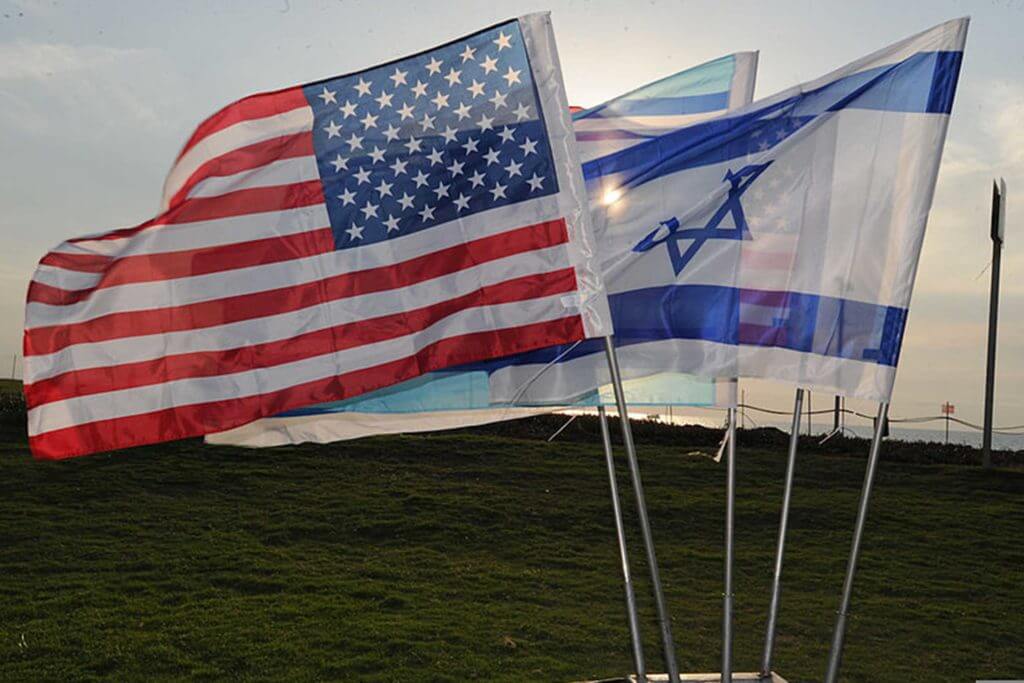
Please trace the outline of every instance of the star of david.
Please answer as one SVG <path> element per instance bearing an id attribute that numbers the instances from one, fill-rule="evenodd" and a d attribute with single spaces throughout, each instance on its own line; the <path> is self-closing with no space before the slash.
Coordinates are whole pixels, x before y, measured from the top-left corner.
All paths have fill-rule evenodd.
<path id="1" fill-rule="evenodd" d="M 735 172 L 730 169 L 722 180 L 730 184 L 726 198 L 704 227 L 682 228 L 676 216 L 662 222 L 634 247 L 633 251 L 639 253 L 646 252 L 665 243 L 676 276 L 680 274 L 709 239 L 726 239 L 737 240 L 750 239 L 750 232 L 740 199 L 743 194 L 753 183 L 773 162 L 769 161 L 762 164 L 748 165 Z M 733 219 L 733 227 L 719 227 L 726 216 L 731 214 Z M 692 240 L 685 250 L 681 250 L 679 242 L 685 240 Z"/>

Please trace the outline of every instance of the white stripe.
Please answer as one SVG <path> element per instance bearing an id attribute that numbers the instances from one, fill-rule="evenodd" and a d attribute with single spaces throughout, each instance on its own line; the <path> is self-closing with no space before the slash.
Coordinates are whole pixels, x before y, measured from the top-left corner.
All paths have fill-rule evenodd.
<path id="1" fill-rule="evenodd" d="M 405 260 L 433 253 L 443 248 L 465 243 L 468 235 L 481 238 L 488 233 L 508 232 L 512 220 L 490 219 L 490 211 L 460 220 L 454 221 L 404 236 L 356 248 L 339 250 L 304 258 L 183 278 L 121 285 L 96 290 L 85 300 L 64 306 L 31 302 L 26 307 L 26 329 L 54 325 L 63 325 L 90 320 L 110 313 L 156 309 L 218 299 L 312 282 L 335 275 L 353 273 L 372 268 L 395 265 L 398 257 Z M 474 224 L 490 229 L 475 235 Z M 502 208 L 517 208 L 521 205 L 510 205 Z"/>
<path id="2" fill-rule="evenodd" d="M 208 161 L 244 146 L 305 131 L 311 130 L 313 123 L 313 112 L 309 106 L 302 106 L 293 110 L 267 117 L 243 121 L 218 131 L 202 139 L 179 159 L 170 170 L 164 185 L 162 208 L 166 210 L 172 197 L 176 194 L 198 168 Z"/>
<path id="3" fill-rule="evenodd" d="M 469 309 L 456 313 L 420 332 L 384 341 L 276 366 L 211 377 L 182 379 L 153 385 L 72 398 L 31 409 L 28 415 L 30 435 L 35 436 L 51 431 L 102 420 L 120 418 L 195 404 L 236 399 L 270 393 L 290 387 L 405 358 L 434 343 L 448 337 L 557 320 L 567 316 L 559 295 L 521 302 Z"/>
<path id="4" fill-rule="evenodd" d="M 348 412 L 319 415 L 265 418 L 231 430 L 205 435 L 205 443 L 257 448 L 308 442 L 327 443 L 384 434 L 402 434 L 460 428 L 552 413 L 554 408 L 499 408 L 438 411 L 393 414 Z"/>
<path id="5" fill-rule="evenodd" d="M 280 159 L 269 163 L 255 169 L 248 169 L 232 175 L 224 176 L 209 176 L 189 190 L 188 197 L 211 197 L 239 190 L 292 184 L 321 179 L 315 156 L 307 155 L 299 157 Z"/>
<path id="6" fill-rule="evenodd" d="M 193 352 L 219 351 L 283 340 L 336 325 L 402 312 L 409 309 L 411 300 L 418 307 L 430 306 L 471 292 L 481 287 L 498 284 L 517 277 L 555 271 L 566 267 L 565 245 L 559 245 L 548 249 L 502 258 L 404 288 L 398 297 L 394 291 L 378 292 L 317 304 L 304 309 L 216 326 L 73 345 L 50 354 L 25 357 L 25 382 L 32 383 L 67 372 L 149 360 Z"/>
<path id="7" fill-rule="evenodd" d="M 47 264 L 39 264 L 31 280 L 44 284 L 63 289 L 72 290 L 87 289 L 93 287 L 100 281 L 103 274 L 71 270 Z"/>
<path id="8" fill-rule="evenodd" d="M 117 258 L 145 254 L 155 254 L 220 246 L 265 238 L 290 235 L 307 230 L 330 227 L 330 220 L 324 203 L 310 206 L 192 222 L 166 224 L 160 223 L 149 226 L 131 236 L 106 240 L 94 240 L 62 243 L 53 252 L 76 254 L 93 254 Z"/>

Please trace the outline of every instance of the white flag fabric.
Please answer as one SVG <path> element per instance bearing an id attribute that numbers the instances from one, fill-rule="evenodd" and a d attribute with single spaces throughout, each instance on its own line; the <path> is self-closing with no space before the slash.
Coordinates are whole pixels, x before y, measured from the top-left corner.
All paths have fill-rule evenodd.
<path id="1" fill-rule="evenodd" d="M 496 400 L 491 391 L 491 375 L 499 377 L 506 372 L 506 364 L 442 371 L 352 399 L 293 410 L 206 438 L 208 442 L 262 447 L 307 441 L 328 442 L 377 434 L 441 430 L 525 417 L 555 410 L 558 402 L 542 401 L 551 408 L 524 407 L 516 401 Z M 573 122 L 577 144 L 584 161 L 642 144 L 681 127 L 712 118 L 726 110 L 747 104 L 752 98 L 758 54 L 749 52 L 729 55 L 662 79 L 598 106 L 575 112 Z M 685 405 L 696 406 L 723 405 L 735 403 L 728 384 L 680 373 L 631 373 L 625 388 L 630 405 L 643 406 Z M 580 407 L 614 403 L 602 353 L 592 353 L 581 359 L 566 354 L 565 361 L 590 366 L 586 371 L 594 383 L 565 402 Z M 550 358 L 543 358 L 534 366 L 522 366 L 518 371 L 541 375 L 549 371 Z M 629 367 L 630 353 L 621 353 L 620 364 Z M 591 195 L 592 206 L 600 208 L 601 195 Z M 599 192 L 601 188 L 591 183 L 590 189 Z"/>
<path id="2" fill-rule="evenodd" d="M 731 113 L 590 162 L 583 167 L 592 197 L 599 186 L 612 201 L 595 218 L 595 233 L 604 257 L 602 267 L 609 295 L 625 375 L 670 370 L 719 377 L 765 377 L 796 383 L 820 391 L 882 401 L 891 395 L 915 275 L 961 63 L 968 20 L 950 21 L 872 54 L 834 72 Z M 492 389 L 500 396 L 551 399 L 593 386 L 585 364 L 561 363 L 534 380 L 526 393 L 519 388 L 532 377 L 530 364 L 520 362 L 492 376 Z M 601 347 L 584 341 L 560 351 L 545 349 L 525 355 L 535 362 L 554 353 L 585 354 Z"/>

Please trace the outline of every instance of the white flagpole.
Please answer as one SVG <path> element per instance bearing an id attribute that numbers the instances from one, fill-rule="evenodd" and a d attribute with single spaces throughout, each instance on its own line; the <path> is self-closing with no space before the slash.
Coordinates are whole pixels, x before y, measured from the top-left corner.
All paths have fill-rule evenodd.
<path id="1" fill-rule="evenodd" d="M 612 338 L 605 337 L 605 348 L 612 383 L 621 424 L 631 479 L 636 499 L 639 521 L 652 584 L 661 633 L 664 652 L 670 683 L 679 683 L 680 679 L 670 620 L 661 584 L 659 570 L 650 527 L 637 457 L 628 416 L 616 352 Z"/>
<path id="2" fill-rule="evenodd" d="M 829 655 L 827 671 L 824 679 L 825 683 L 836 683 L 838 679 L 844 643 L 846 623 L 860 550 L 860 546 L 879 456 L 882 437 L 885 426 L 888 402 L 879 403 L 878 412 L 863 485 L 843 589 L 840 606 L 838 611 Z"/>
<path id="3" fill-rule="evenodd" d="M 647 683 L 646 673 L 642 643 L 639 626 L 639 620 L 627 551 L 622 513 L 606 410 L 603 406 L 599 406 L 598 411 L 609 481 L 618 546 L 626 596 L 626 603 L 633 653 L 634 664 L 638 683 Z"/>
<path id="4" fill-rule="evenodd" d="M 725 556 L 722 638 L 722 664 L 721 679 L 722 683 L 732 683 L 732 655 L 733 633 L 732 615 L 733 609 L 733 579 L 734 533 L 736 422 L 737 411 L 734 403 L 728 410 L 727 457 Z"/>
<path id="5" fill-rule="evenodd" d="M 788 526 L 788 520 L 799 436 L 800 418 L 802 412 L 803 390 L 797 387 L 795 398 L 782 504 L 769 611 L 761 670 L 762 677 L 770 677 L 772 668 L 772 658 L 777 625 L 777 616 L 780 604 L 781 582 L 785 542 Z"/>

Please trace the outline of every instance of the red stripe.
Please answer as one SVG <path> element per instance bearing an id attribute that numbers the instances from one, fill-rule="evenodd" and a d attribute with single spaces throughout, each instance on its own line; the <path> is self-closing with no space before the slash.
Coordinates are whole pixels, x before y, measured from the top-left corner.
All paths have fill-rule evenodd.
<path id="1" fill-rule="evenodd" d="M 178 159 L 204 138 L 216 132 L 243 121 L 268 117 L 306 106 L 309 106 L 301 87 L 292 87 L 282 90 L 249 96 L 226 106 L 199 124 L 179 154 Z"/>
<path id="2" fill-rule="evenodd" d="M 403 359 L 295 386 L 276 392 L 230 400 L 190 405 L 133 416 L 99 421 L 44 433 L 30 438 L 30 447 L 38 459 L 63 459 L 96 452 L 130 447 L 189 437 L 233 428 L 287 410 L 329 401 L 345 399 L 448 367 L 570 342 L 585 337 L 582 321 L 578 314 L 554 321 L 458 336 L 441 340 Z"/>
<path id="3" fill-rule="evenodd" d="M 275 211 L 312 205 L 324 202 L 321 181 L 317 179 L 293 184 L 256 188 L 242 189 L 212 197 L 193 198 L 168 213 L 172 217 L 166 223 L 187 223 L 255 213 Z"/>
<path id="4" fill-rule="evenodd" d="M 25 355 L 49 354 L 75 344 L 209 327 L 297 310 L 328 301 L 407 286 L 500 258 L 565 243 L 568 238 L 564 219 L 558 219 L 453 246 L 399 263 L 330 277 L 310 283 L 180 306 L 109 314 L 84 322 L 25 329 Z"/>
<path id="5" fill-rule="evenodd" d="M 197 168 L 170 200 L 169 207 L 174 207 L 186 200 L 189 192 L 198 184 L 207 178 L 217 176 L 228 176 L 248 170 L 256 169 L 277 160 L 314 155 L 313 138 L 311 130 L 301 133 L 267 140 L 244 146 L 209 160 Z"/>
<path id="6" fill-rule="evenodd" d="M 50 252 L 39 261 L 40 265 L 50 265 L 56 267 L 83 272 L 100 273 L 109 266 L 113 258 L 109 256 L 99 254 Z"/>
<path id="7" fill-rule="evenodd" d="M 155 218 L 133 227 L 116 230 L 100 234 L 67 240 L 71 244 L 85 242 L 110 240 L 130 237 L 147 228 L 156 225 L 185 223 L 261 212 L 278 211 L 312 205 L 324 202 L 321 183 L 318 179 L 292 184 L 239 190 L 208 198 L 195 198 L 169 210 Z"/>
<path id="8" fill-rule="evenodd" d="M 433 305 L 305 333 L 288 339 L 221 351 L 195 352 L 163 357 L 148 361 L 74 371 L 26 385 L 24 391 L 30 408 L 69 398 L 162 383 L 182 379 L 225 375 L 257 368 L 270 367 L 420 332 L 441 320 L 462 310 L 528 300 L 576 291 L 575 270 L 571 267 L 558 271 L 521 277 L 485 287 Z"/>
<path id="9" fill-rule="evenodd" d="M 108 261 L 108 267 L 96 287 L 77 290 L 66 290 L 36 281 L 31 281 L 28 292 L 28 301 L 53 305 L 70 305 L 86 299 L 96 290 L 133 283 L 149 282 L 202 275 L 308 257 L 334 251 L 335 246 L 332 228 L 328 227 L 294 234 L 200 249 L 130 256 Z"/>

